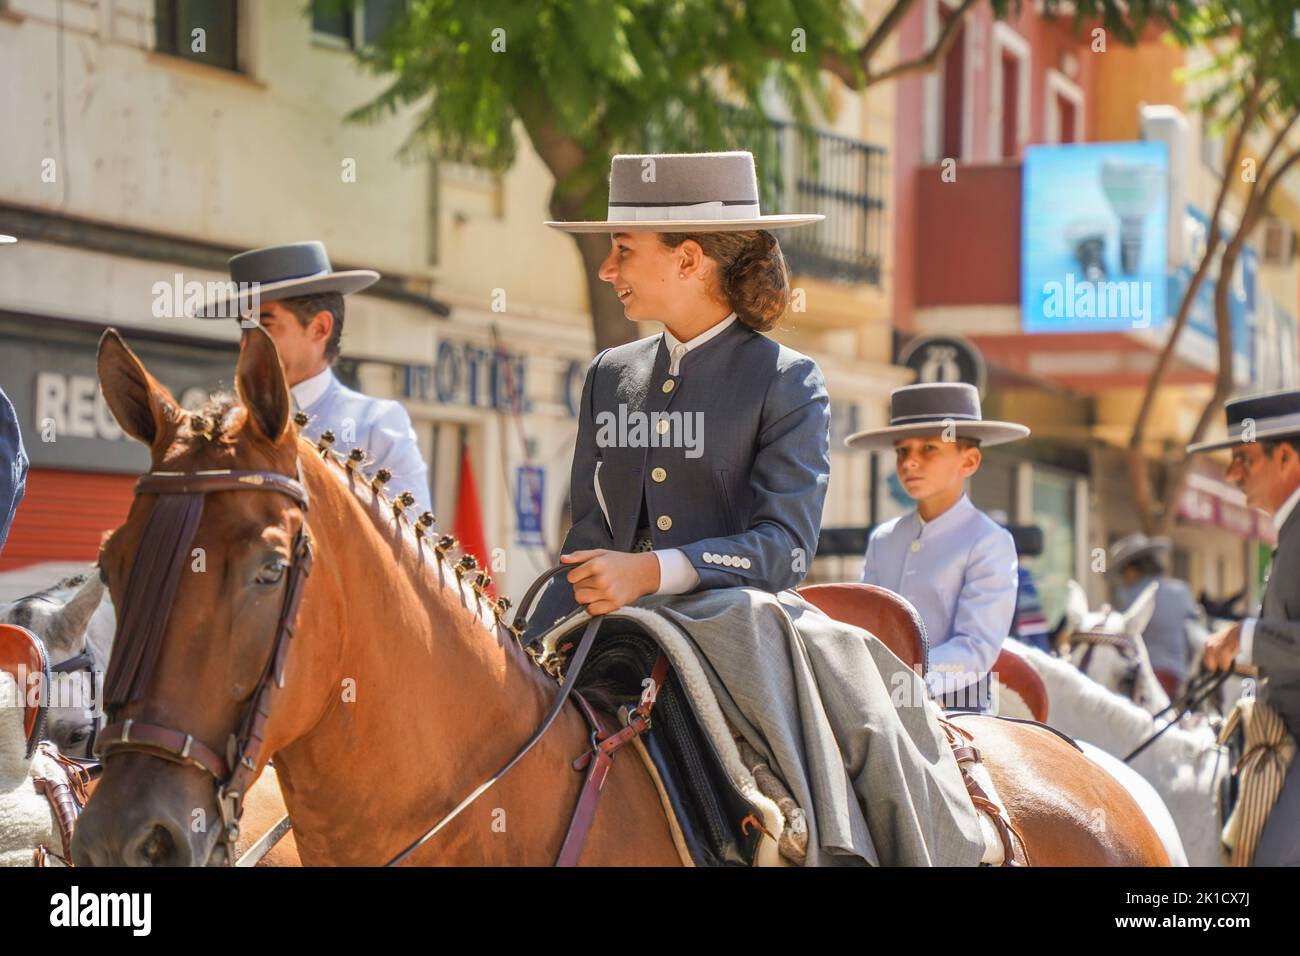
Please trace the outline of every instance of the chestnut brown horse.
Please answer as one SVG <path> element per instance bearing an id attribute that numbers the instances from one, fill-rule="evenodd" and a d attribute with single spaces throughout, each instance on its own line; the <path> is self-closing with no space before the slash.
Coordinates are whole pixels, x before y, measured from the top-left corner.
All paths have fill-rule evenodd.
<path id="1" fill-rule="evenodd" d="M 235 377 L 239 399 L 215 397 L 199 416 L 189 417 L 111 330 L 100 342 L 99 373 L 105 400 L 126 432 L 151 447 L 152 472 L 194 472 L 221 469 L 300 475 L 311 502 L 307 511 L 289 495 L 218 490 L 208 495 L 191 540 L 203 567 L 185 561 L 149 672 L 115 718 L 178 728 L 217 753 L 238 726 L 269 664 L 295 539 L 306 520 L 314 557 L 285 657 L 284 680 L 262 729 L 261 762 L 273 756 L 303 864 L 377 865 L 391 859 L 504 764 L 541 722 L 557 689 L 521 652 L 486 603 L 379 488 L 379 484 L 301 439 L 291 419 L 290 395 L 272 340 L 262 329 L 245 332 Z M 1062 741 L 1031 725 L 1006 724 L 990 735 L 990 758 L 1028 769 L 1015 777 L 994 775 L 999 786 L 1027 788 L 1026 796 L 1012 795 L 1032 862 L 1153 865 L 1167 862 L 1158 839 L 1125 791 Z M 219 813 L 213 775 L 187 762 L 124 749 L 106 756 L 104 775 L 75 832 L 74 857 L 78 864 L 203 865 L 219 844 L 218 827 L 192 828 L 198 810 L 215 820 Z M 550 865 L 557 857 L 581 784 L 572 762 L 590 748 L 590 729 L 571 703 L 539 743 L 494 787 L 407 859 L 412 864 Z M 640 761 L 624 757 L 611 772 L 580 862 L 593 865 L 674 865 L 680 862 L 654 783 Z M 141 494 L 100 557 L 119 614 L 150 514 L 151 494 Z"/>

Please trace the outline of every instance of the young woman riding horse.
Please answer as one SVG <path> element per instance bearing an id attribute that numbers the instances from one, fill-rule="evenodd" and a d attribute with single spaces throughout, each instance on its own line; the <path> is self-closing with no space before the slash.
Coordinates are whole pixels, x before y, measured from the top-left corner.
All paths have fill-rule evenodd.
<path id="1" fill-rule="evenodd" d="M 101 559 L 120 619 L 106 695 L 113 710 L 101 747 L 107 769 L 73 839 L 77 863 L 204 864 L 227 842 L 250 780 L 273 755 L 304 864 L 374 865 L 389 860 L 505 762 L 541 722 L 556 691 L 443 554 L 446 548 L 358 469 L 300 439 L 273 342 L 256 327 L 245 333 L 236 378 L 240 402 L 220 398 L 190 419 L 111 331 L 100 344 L 100 376 L 106 402 L 127 433 L 150 446 L 153 460 L 126 523 L 109 539 Z M 828 466 L 827 396 L 816 364 L 761 335 L 785 309 L 788 290 L 782 256 L 757 209 L 756 186 L 736 196 L 734 171 L 685 174 L 659 157 L 656 180 L 667 188 L 717 190 L 707 198 L 710 229 L 740 233 L 723 239 L 660 234 L 699 215 L 642 197 L 610 207 L 632 222 L 590 224 L 593 231 L 618 232 L 603 271 L 629 305 L 647 300 L 672 334 L 603 354 L 588 374 L 574 483 L 573 592 L 557 587 L 532 619 L 544 623 L 567 611 L 564 598 L 602 614 L 652 592 L 749 585 L 774 590 L 797 584 L 815 547 Z M 1156 864 L 1167 861 L 1157 837 L 1123 789 L 1050 731 L 1027 725 L 962 721 L 977 739 L 1033 863 Z M 571 703 L 535 748 L 488 793 L 408 858 L 414 863 L 547 865 L 556 859 L 582 779 L 572 764 L 590 748 L 586 723 Z M 611 772 L 580 862 L 599 866 L 680 862 L 654 782 L 642 764 L 629 758 Z M 621 393 L 632 412 L 665 411 L 673 395 L 706 418 L 706 447 L 692 445 L 684 427 L 676 454 L 638 474 L 630 440 L 597 412 L 613 412 Z M 925 842 L 938 828 L 931 811 L 955 807 L 965 791 L 946 741 L 927 728 L 927 806 L 903 805 L 872 810 Z M 625 373 L 608 382 L 596 368 L 626 358 Z M 979 859 L 978 830 L 970 816 L 969 850 Z M 660 417 L 653 432 L 666 437 L 675 420 Z M 905 735 L 870 753 L 877 760 Z"/>
<path id="2" fill-rule="evenodd" d="M 220 856 L 219 775 L 192 756 L 221 753 L 239 733 L 262 674 L 281 670 L 284 686 L 269 701 L 253 774 L 273 756 L 304 865 L 377 865 L 391 858 L 507 759 L 539 724 L 556 692 L 554 684 L 522 652 L 474 589 L 371 479 L 301 438 L 291 421 L 289 393 L 270 336 L 255 328 L 246 333 L 235 378 L 241 400 L 218 399 L 206 410 L 218 427 L 197 427 L 111 330 L 100 344 L 100 377 L 106 400 L 127 433 L 150 446 L 154 471 L 189 476 L 224 468 L 247 476 L 299 476 L 311 506 L 256 484 L 207 494 L 172 595 L 144 592 L 140 606 L 163 620 L 151 667 L 112 716 L 127 746 L 105 752 L 105 774 L 79 822 L 72 849 L 78 865 L 202 865 Z M 1154 832 L 1122 788 L 1048 730 L 989 718 L 965 718 L 1034 863 L 1066 865 L 1163 865 L 1166 858 Z M 551 864 L 560 846 L 581 781 L 571 763 L 589 748 L 589 729 L 575 706 L 569 705 L 539 744 L 494 788 L 409 859 L 413 864 Z M 596 865 L 671 865 L 679 861 L 654 783 L 640 761 L 626 759 L 611 772 L 581 862 Z M 101 559 L 121 622 L 130 581 L 155 553 L 173 549 L 179 535 L 149 524 L 158 493 L 141 490 L 126 522 L 108 541 Z M 271 662 L 295 540 L 305 523 L 314 560 L 278 669 Z M 174 746 L 156 746 L 121 730 L 126 720 L 175 730 Z M 132 631 L 115 642 L 116 657 L 143 633 Z M 180 756 L 186 736 L 191 738 L 190 758 Z"/>

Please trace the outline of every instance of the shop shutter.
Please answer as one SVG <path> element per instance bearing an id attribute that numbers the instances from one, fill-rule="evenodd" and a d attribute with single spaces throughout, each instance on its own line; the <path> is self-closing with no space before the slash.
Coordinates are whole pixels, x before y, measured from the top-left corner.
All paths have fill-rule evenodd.
<path id="1" fill-rule="evenodd" d="M 136 475 L 119 475 L 51 469 L 32 469 L 27 476 L 25 495 L 17 510 L 4 550 L 0 554 L 0 572 L 45 562 L 95 562 L 103 533 L 118 528 L 124 521 L 131 505 Z"/>

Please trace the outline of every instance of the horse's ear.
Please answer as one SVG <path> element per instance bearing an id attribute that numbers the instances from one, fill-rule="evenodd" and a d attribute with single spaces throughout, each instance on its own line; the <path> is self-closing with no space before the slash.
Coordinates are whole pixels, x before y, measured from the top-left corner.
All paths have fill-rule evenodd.
<path id="1" fill-rule="evenodd" d="M 126 345 L 115 329 L 109 328 L 102 334 L 98 349 L 97 363 L 101 390 L 107 405 L 124 432 L 136 440 L 153 447 L 170 436 L 181 416 L 179 405 L 169 391 L 149 374 L 140 360 Z"/>
<path id="2" fill-rule="evenodd" d="M 100 605 L 106 588 L 96 573 L 89 576 L 86 581 L 58 613 L 58 622 L 55 629 L 69 649 L 79 646 L 85 634 L 91 618 Z"/>
<path id="3" fill-rule="evenodd" d="M 243 335 L 236 376 L 237 391 L 242 402 L 248 410 L 250 419 L 261 434 L 273 443 L 278 442 L 284 434 L 289 423 L 291 408 L 291 398 L 286 378 L 273 339 L 260 325 L 246 330 Z"/>
<path id="4" fill-rule="evenodd" d="M 1142 635 L 1145 631 L 1154 613 L 1156 595 L 1159 589 L 1159 582 L 1153 580 L 1122 614 L 1125 632 L 1135 637 Z"/>

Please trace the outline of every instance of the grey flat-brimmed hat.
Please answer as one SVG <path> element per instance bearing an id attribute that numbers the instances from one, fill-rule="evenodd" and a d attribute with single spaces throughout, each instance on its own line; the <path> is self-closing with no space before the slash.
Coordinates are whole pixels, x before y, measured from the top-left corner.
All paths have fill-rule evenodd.
<path id="1" fill-rule="evenodd" d="M 758 182 L 752 153 L 745 151 L 727 152 L 667 154 L 622 154 L 614 156 L 611 163 L 607 219 L 603 221 L 545 222 L 549 227 L 568 232 L 701 232 L 767 230 L 804 225 L 824 220 L 823 214 L 762 215 L 760 211 Z"/>
<path id="2" fill-rule="evenodd" d="M 1172 544 L 1169 538 L 1161 536 L 1151 537 L 1139 532 L 1124 537 L 1115 542 L 1109 550 L 1109 567 L 1112 572 L 1119 572 L 1124 566 L 1145 555 L 1166 552 L 1171 548 Z"/>
<path id="3" fill-rule="evenodd" d="M 238 287 L 245 284 L 252 285 L 261 304 L 298 296 L 335 292 L 346 295 L 368 287 L 381 278 L 377 272 L 370 270 L 353 270 L 337 272 L 332 269 L 324 244 L 318 241 L 307 241 L 260 248 L 235 255 L 228 262 L 231 281 L 236 287 L 206 301 L 202 310 L 197 313 L 198 318 L 230 318 L 227 304 L 241 297 Z"/>
<path id="4" fill-rule="evenodd" d="M 944 431 L 951 425 L 955 437 L 979 439 L 982 446 L 996 445 L 1027 437 L 1031 431 L 1025 426 L 1015 423 L 983 420 L 978 390 L 972 385 L 964 383 L 925 383 L 901 387 L 890 392 L 890 426 L 858 432 L 845 439 L 845 446 L 875 450 L 891 449 L 896 440 Z"/>
<path id="5" fill-rule="evenodd" d="M 1300 438 L 1300 388 L 1241 398 L 1225 403 L 1225 413 L 1228 438 L 1200 442 L 1186 446 L 1187 454 L 1227 448 L 1248 441 L 1258 441 L 1294 437 Z"/>

